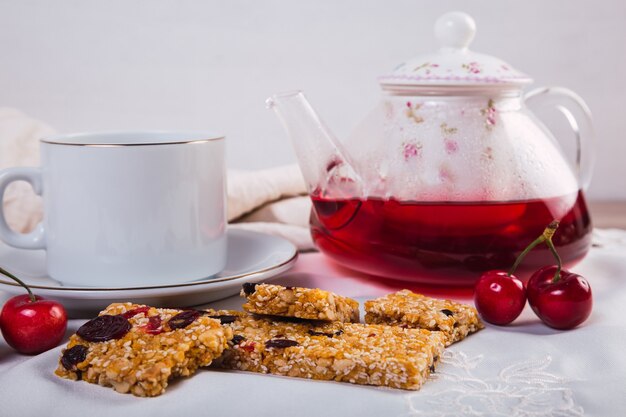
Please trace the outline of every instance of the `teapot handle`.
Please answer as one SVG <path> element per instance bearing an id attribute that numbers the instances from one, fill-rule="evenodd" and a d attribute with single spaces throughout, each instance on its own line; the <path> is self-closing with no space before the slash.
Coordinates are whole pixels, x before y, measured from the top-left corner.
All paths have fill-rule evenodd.
<path id="1" fill-rule="evenodd" d="M 584 189 L 588 188 L 591 178 L 595 161 L 595 151 L 594 146 L 595 136 L 590 109 L 581 97 L 572 91 L 562 87 L 542 87 L 533 90 L 527 93 L 524 98 L 524 102 L 531 107 L 544 107 L 549 106 L 554 107 L 563 114 L 574 132 L 577 146 L 576 157 L 576 168 L 579 184 Z"/>

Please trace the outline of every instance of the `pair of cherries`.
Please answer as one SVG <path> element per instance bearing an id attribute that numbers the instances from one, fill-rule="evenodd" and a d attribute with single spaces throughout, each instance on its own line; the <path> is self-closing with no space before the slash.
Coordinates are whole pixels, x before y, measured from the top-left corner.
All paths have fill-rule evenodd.
<path id="1" fill-rule="evenodd" d="M 552 242 L 552 237 L 558 228 L 559 222 L 554 220 L 544 231 L 542 235 L 535 240 L 519 255 L 510 271 L 495 270 L 487 271 L 480 277 L 475 286 L 474 299 L 477 310 L 483 319 L 491 324 L 502 325 L 509 324 L 521 314 L 527 300 L 535 314 L 547 325 L 553 328 L 562 330 L 571 329 L 584 322 L 590 315 L 592 308 L 592 290 L 586 279 L 579 275 L 563 269 L 561 260 Z M 513 273 L 526 255 L 535 247 L 541 243 L 545 243 L 557 261 L 557 265 L 547 266 L 536 271 L 530 278 L 526 287 Z"/>

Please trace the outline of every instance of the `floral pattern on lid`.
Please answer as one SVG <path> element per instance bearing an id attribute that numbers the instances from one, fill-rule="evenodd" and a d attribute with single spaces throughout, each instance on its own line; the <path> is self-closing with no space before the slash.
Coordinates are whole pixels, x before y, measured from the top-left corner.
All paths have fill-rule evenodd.
<path id="1" fill-rule="evenodd" d="M 513 69 L 510 65 L 495 57 L 474 52 L 467 48 L 473 39 L 476 31 L 476 26 L 472 17 L 462 12 L 451 12 L 445 14 L 438 19 L 435 25 L 435 35 L 442 46 L 438 52 L 418 56 L 396 67 L 392 73 L 379 77 L 379 81 L 383 89 L 392 90 L 406 88 L 439 86 L 446 87 L 518 87 L 529 83 L 533 80 L 525 74 Z"/>

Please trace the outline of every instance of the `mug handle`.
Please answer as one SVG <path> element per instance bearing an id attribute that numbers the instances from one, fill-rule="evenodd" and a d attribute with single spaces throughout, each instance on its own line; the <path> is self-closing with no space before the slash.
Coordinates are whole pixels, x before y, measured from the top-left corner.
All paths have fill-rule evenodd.
<path id="1" fill-rule="evenodd" d="M 42 195 L 42 185 L 41 172 L 40 168 L 28 167 L 16 167 L 0 170 L 0 239 L 9 245 L 17 248 L 30 249 L 43 249 L 46 247 L 45 230 L 43 224 L 39 223 L 32 232 L 25 234 L 15 232 L 9 228 L 5 217 L 2 203 L 5 191 L 9 184 L 15 181 L 25 181 L 29 183 L 37 195 Z"/>
<path id="2" fill-rule="evenodd" d="M 578 177 L 579 184 L 582 189 L 587 189 L 591 180 L 593 169 L 595 162 L 595 147 L 594 149 L 595 136 L 590 109 L 581 97 L 572 91 L 562 87 L 542 87 L 533 90 L 526 94 L 524 98 L 524 102 L 531 107 L 554 107 L 563 114 L 574 132 L 577 146 L 576 157 L 576 173 Z"/>

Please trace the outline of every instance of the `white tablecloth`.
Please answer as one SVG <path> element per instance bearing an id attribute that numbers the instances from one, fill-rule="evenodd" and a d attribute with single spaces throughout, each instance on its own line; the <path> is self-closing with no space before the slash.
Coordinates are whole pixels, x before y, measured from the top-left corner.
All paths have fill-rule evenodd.
<path id="1" fill-rule="evenodd" d="M 118 394 L 111 389 L 57 378 L 53 373 L 60 355 L 61 347 L 33 357 L 18 355 L 0 341 L 0 416 L 168 416 L 236 416 L 240 417 L 293 415 L 298 417 L 339 415 L 384 416 L 626 416 L 626 251 L 626 231 L 603 230 L 596 232 L 594 247 L 586 259 L 573 269 L 590 280 L 594 295 L 594 310 L 591 317 L 583 326 L 571 331 L 556 331 L 542 325 L 527 306 L 522 316 L 512 325 L 505 327 L 491 326 L 448 349 L 436 373 L 420 391 L 411 392 L 225 371 L 203 370 L 194 376 L 172 384 L 163 396 L 148 399 Z M 294 270 L 276 281 L 292 285 L 317 286 L 357 297 L 360 301 L 398 289 L 397 284 L 372 280 L 338 267 L 327 261 L 319 254 L 302 255 Z M 239 308 L 242 302 L 237 296 L 212 304 L 218 308 Z M 68 331 L 74 331 L 83 321 L 71 320 Z M 455 293 L 454 298 L 463 300 L 463 293 Z"/>

